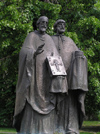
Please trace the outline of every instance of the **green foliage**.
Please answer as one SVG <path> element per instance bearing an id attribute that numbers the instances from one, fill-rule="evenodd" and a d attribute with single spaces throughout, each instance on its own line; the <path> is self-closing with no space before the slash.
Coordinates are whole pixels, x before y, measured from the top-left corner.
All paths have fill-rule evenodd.
<path id="1" fill-rule="evenodd" d="M 88 0 L 82 0 L 84 1 L 78 0 L 73 0 L 61 1 L 59 0 L 59 2 L 62 6 L 63 7 L 60 13 L 60 17 L 67 21 L 67 29 L 65 33 L 65 34 L 73 39 L 77 45 L 84 53 L 88 60 L 88 73 L 89 87 L 89 91 L 87 94 L 85 102 L 86 106 L 86 113 L 89 119 L 95 119 L 99 118 L 97 116 L 100 110 L 100 57 L 99 59 L 100 51 L 100 0 L 97 1 L 93 0 L 94 1 Z"/>
<path id="2" fill-rule="evenodd" d="M 1 134 L 1 132 L 4 133 L 5 132 L 6 133 L 8 132 L 11 133 L 9 132 L 13 133 L 17 131 L 13 128 L 8 128 L 4 127 L 6 128 L 0 128 L 0 133 Z"/>
<path id="3" fill-rule="evenodd" d="M 0 126 L 10 126 L 12 125 L 14 105 L 15 103 L 15 88 L 17 80 L 18 70 L 18 55 L 23 42 L 28 33 L 34 30 L 36 30 L 36 22 L 39 17 L 43 15 L 47 16 L 49 19 L 49 23 L 47 33 L 51 35 L 53 35 L 54 34 L 53 29 L 53 25 L 56 20 L 60 18 L 64 19 L 66 22 L 66 30 L 65 35 L 71 37 L 77 45 L 84 53 L 88 60 L 88 67 L 89 91 L 87 94 L 85 104 L 86 102 L 86 113 L 90 120 L 91 119 L 95 118 L 98 113 L 100 109 L 100 57 L 99 59 L 100 51 L 100 0 L 96 1 L 97 0 L 76 0 L 66 0 L 68 1 L 62 0 L 57 0 L 58 4 L 43 2 L 40 0 L 26 0 L 28 1 L 22 0 L 2 0 L 0 3 L 0 58 Z"/>
<path id="4" fill-rule="evenodd" d="M 84 128 L 85 126 L 89 127 L 90 126 L 91 127 L 92 126 L 96 127 L 94 126 L 100 126 L 100 121 L 84 121 L 83 124 Z"/>
<path id="5" fill-rule="evenodd" d="M 39 17 L 39 16 L 44 15 L 48 16 L 50 18 L 50 22 L 49 26 L 48 33 L 52 33 L 51 29 L 55 19 L 57 19 L 60 11 L 61 7 L 60 5 L 55 5 L 51 3 L 47 3 L 41 2 L 37 0 L 36 1 L 32 0 L 25 1 L 25 0 L 4 0 L 0 2 L 0 33 L 1 37 L 0 38 L 0 126 L 12 126 L 13 115 L 15 102 L 15 89 L 17 80 L 18 70 L 18 55 L 23 42 L 27 34 L 35 29 L 36 29 L 36 22 Z"/>

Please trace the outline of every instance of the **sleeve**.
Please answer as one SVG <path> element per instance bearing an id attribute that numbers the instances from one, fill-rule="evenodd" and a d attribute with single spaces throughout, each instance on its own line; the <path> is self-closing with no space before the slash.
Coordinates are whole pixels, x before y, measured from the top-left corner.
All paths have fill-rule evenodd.
<path id="1" fill-rule="evenodd" d="M 75 90 L 80 89 L 78 90 L 88 91 L 88 87 L 87 72 L 87 61 L 86 57 L 82 54 L 84 52 L 80 51 L 75 51 L 73 54 L 71 64 L 69 78 L 69 89 L 71 90 Z"/>
<path id="2" fill-rule="evenodd" d="M 28 43 L 28 41 L 30 37 L 29 35 L 28 37 L 26 37 L 25 41 L 22 48 L 21 49 L 20 53 L 19 54 L 19 67 L 18 76 L 18 80 L 16 88 L 16 95 L 15 110 L 14 115 L 13 126 L 17 129 L 15 130 L 19 130 L 20 128 L 21 117 L 21 113 L 22 113 L 25 106 L 27 95 L 27 91 L 29 88 L 31 81 L 32 73 L 33 75 L 35 64 L 34 66 L 35 61 L 34 57 L 35 49 L 32 48 L 31 46 L 32 46 L 34 42 L 31 39 L 31 43 L 30 40 Z M 27 46 L 26 44 L 27 42 Z"/>

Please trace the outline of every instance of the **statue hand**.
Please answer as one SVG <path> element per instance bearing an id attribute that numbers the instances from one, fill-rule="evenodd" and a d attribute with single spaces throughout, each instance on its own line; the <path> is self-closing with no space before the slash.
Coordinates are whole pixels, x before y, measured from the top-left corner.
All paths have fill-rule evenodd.
<path id="1" fill-rule="evenodd" d="M 35 53 L 35 56 L 37 56 L 37 55 L 42 53 L 44 51 L 43 48 L 45 44 L 45 43 L 41 45 L 37 48 L 37 49 Z"/>

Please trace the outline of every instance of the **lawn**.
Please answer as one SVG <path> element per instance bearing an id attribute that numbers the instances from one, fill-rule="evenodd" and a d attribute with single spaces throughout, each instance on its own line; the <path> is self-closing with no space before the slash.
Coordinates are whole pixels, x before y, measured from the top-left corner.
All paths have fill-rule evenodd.
<path id="1" fill-rule="evenodd" d="M 84 121 L 83 124 L 83 126 L 100 126 L 100 121 Z"/>
<path id="2" fill-rule="evenodd" d="M 100 134 L 100 121 L 85 121 L 84 120 L 83 125 L 80 132 L 82 132 L 79 134 Z"/>
<path id="3" fill-rule="evenodd" d="M 0 128 L 0 134 L 12 134 L 16 134 L 16 130 L 13 128 Z M 6 133 L 4 133 L 4 132 L 5 132 Z M 8 132 L 9 132 L 10 133 L 8 133 Z"/>
<path id="4" fill-rule="evenodd" d="M 100 121 L 84 121 L 83 124 L 83 126 L 81 130 L 80 129 L 80 134 L 100 134 Z M 0 128 L 0 134 L 12 134 L 16 134 L 16 130 L 13 128 Z M 5 132 L 6 133 L 4 133 L 4 132 Z M 10 133 L 7 133 L 8 132 Z"/>

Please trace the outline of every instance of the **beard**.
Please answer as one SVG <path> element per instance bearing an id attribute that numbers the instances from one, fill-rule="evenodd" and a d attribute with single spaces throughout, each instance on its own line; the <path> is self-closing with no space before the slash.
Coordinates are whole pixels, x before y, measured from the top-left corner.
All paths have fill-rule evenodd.
<path id="1" fill-rule="evenodd" d="M 57 28 L 57 33 L 61 34 L 65 32 L 65 28 Z"/>
<path id="2" fill-rule="evenodd" d="M 43 26 L 41 29 L 42 32 L 45 32 L 46 30 L 45 26 L 44 28 Z"/>
<path id="3" fill-rule="evenodd" d="M 61 29 L 60 28 L 59 33 L 64 33 L 65 31 L 65 29 Z"/>
<path id="4" fill-rule="evenodd" d="M 45 26 L 41 26 L 39 29 L 39 31 L 44 32 L 46 32 L 47 27 Z"/>

